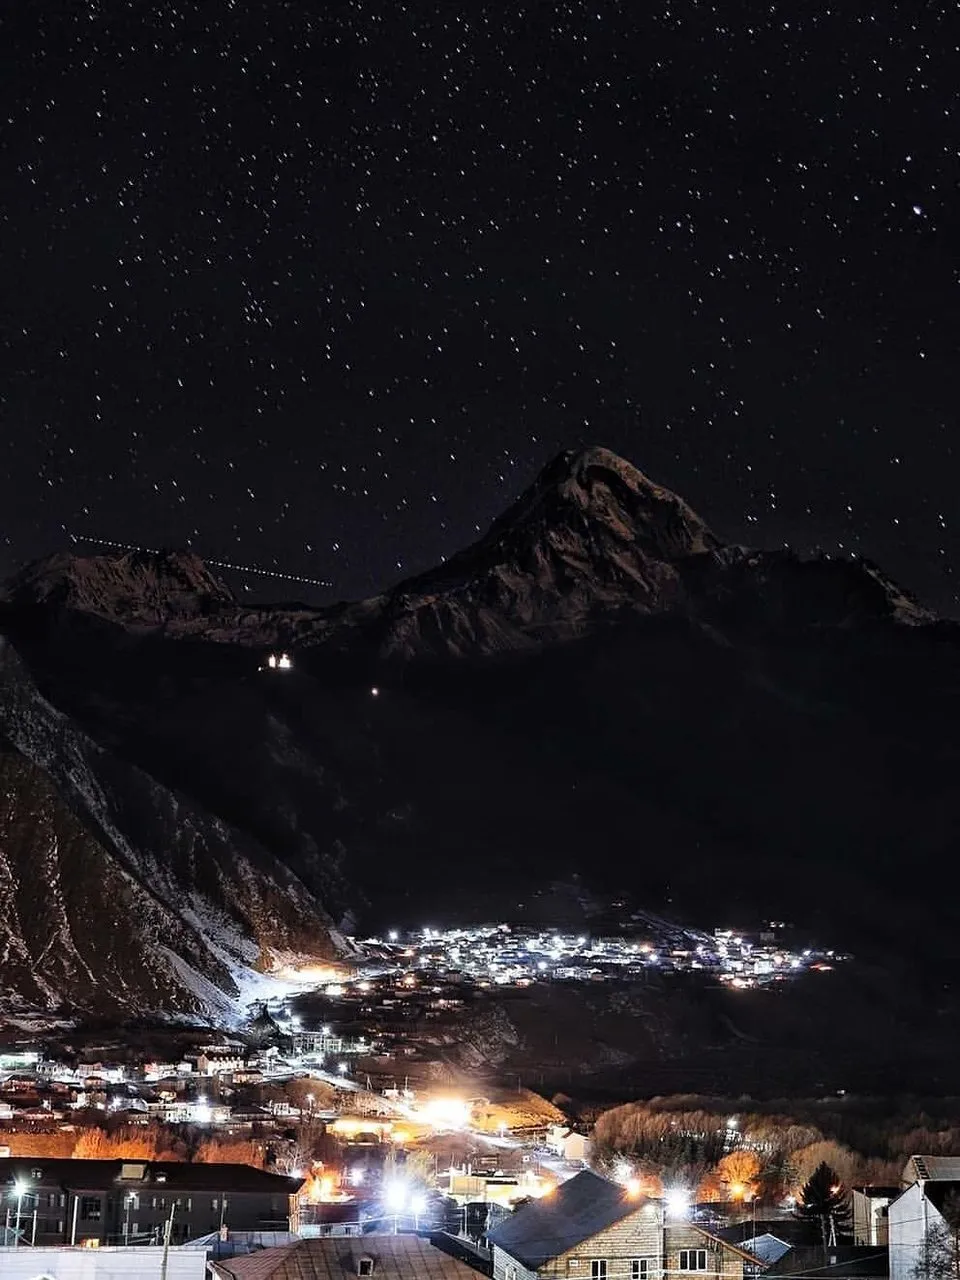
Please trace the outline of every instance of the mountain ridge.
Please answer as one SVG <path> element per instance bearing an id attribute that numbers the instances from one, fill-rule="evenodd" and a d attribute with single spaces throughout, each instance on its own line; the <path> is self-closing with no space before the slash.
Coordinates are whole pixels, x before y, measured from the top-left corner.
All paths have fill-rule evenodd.
<path id="1" fill-rule="evenodd" d="M 368 599 L 325 606 L 247 606 L 189 552 L 56 558 L 29 566 L 9 584 L 0 608 L 0 738 L 13 755 L 8 835 L 17 910 L 24 899 L 24 841 L 42 788 L 64 830 L 71 814 L 92 837 L 86 863 L 132 884 L 150 954 L 125 1000 L 170 1010 L 225 1007 L 237 998 L 239 970 L 267 967 L 276 950 L 331 957 L 349 949 L 338 923 L 351 913 L 414 912 L 456 897 L 458 868 L 482 866 L 508 902 L 528 885 L 588 866 L 601 885 L 624 883 L 649 903 L 779 915 L 784 884 L 797 911 L 835 936 L 863 929 L 863 886 L 893 875 L 911 841 L 935 869 L 949 866 L 954 815 L 946 785 L 960 759 L 960 649 L 953 629 L 868 562 L 726 545 L 683 500 L 605 449 L 560 454 L 481 539 L 447 562 Z M 44 971 L 33 998 L 81 1009 L 118 1002 L 109 988 L 136 936 L 116 920 L 96 964 L 88 996 L 78 972 Z M 897 904 L 899 914 L 931 912 L 930 938 L 952 930 L 949 902 L 928 902 L 919 888 Z M 37 957 L 45 944 L 19 930 L 8 962 L 30 986 L 15 955 Z M 280 647 L 293 654 L 293 671 L 270 671 L 264 654 Z M 829 874 L 842 892 L 824 897 L 817 878 Z M 4 830 L 0 813 L 0 898 L 3 893 Z M 214 919 L 224 919 L 229 947 L 220 944 Z M 79 882 L 57 892 L 78 901 Z"/>
<path id="2" fill-rule="evenodd" d="M 64 608 L 118 623 L 248 645 L 350 645 L 360 636 L 371 640 L 382 658 L 405 660 L 419 656 L 453 656 L 532 648 L 581 635 L 608 613 L 620 611 L 659 612 L 696 607 L 723 593 L 725 576 L 797 568 L 819 565 L 854 595 L 873 597 L 877 614 L 912 624 L 934 621 L 935 616 L 876 566 L 860 559 L 753 549 L 722 542 L 684 500 L 606 448 L 591 446 L 558 454 L 482 537 L 443 564 L 402 580 L 372 598 L 323 606 L 273 605 L 246 608 L 196 554 L 181 551 L 135 552 L 89 556 L 58 555 L 28 566 L 8 584 L 7 596 L 19 605 Z"/>

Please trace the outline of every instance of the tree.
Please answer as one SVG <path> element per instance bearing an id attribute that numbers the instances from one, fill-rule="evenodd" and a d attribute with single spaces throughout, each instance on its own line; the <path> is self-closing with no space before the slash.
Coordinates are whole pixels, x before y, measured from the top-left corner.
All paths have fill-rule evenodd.
<path id="1" fill-rule="evenodd" d="M 740 1148 L 732 1151 L 720 1160 L 717 1170 L 720 1180 L 724 1186 L 727 1198 L 736 1201 L 745 1201 L 753 1199 L 759 1189 L 761 1167 L 759 1158 L 754 1151 Z"/>
<path id="2" fill-rule="evenodd" d="M 254 1142 L 242 1140 L 221 1141 L 214 1139 L 209 1139 L 200 1143 L 193 1158 L 200 1163 L 231 1163 L 248 1164 L 258 1168 L 263 1168 L 263 1152 Z"/>
<path id="3" fill-rule="evenodd" d="M 73 1159 L 108 1159 L 110 1154 L 107 1136 L 101 1128 L 91 1128 L 83 1131 L 78 1138 L 73 1151 Z"/>
<path id="4" fill-rule="evenodd" d="M 836 1244 L 840 1238 L 849 1236 L 850 1214 L 846 1189 L 833 1169 L 822 1161 L 814 1171 L 802 1189 L 796 1213 L 798 1217 L 819 1223 L 824 1253 L 830 1244 Z"/>

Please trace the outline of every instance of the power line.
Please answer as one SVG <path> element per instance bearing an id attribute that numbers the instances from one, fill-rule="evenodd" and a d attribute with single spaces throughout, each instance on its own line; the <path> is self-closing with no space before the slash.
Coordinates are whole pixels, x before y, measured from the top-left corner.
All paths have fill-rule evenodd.
<path id="1" fill-rule="evenodd" d="M 318 587 L 329 588 L 334 585 L 332 581 L 315 579 L 301 575 L 292 574 L 250 565 L 242 565 L 219 559 L 207 558 L 201 555 L 198 557 L 207 565 L 236 572 L 260 575 L 284 581 L 298 582 Z M 86 535 L 70 534 L 71 540 L 76 543 L 83 543 L 128 551 L 135 551 L 152 555 L 161 555 L 161 550 L 113 540 L 91 537 Z"/>

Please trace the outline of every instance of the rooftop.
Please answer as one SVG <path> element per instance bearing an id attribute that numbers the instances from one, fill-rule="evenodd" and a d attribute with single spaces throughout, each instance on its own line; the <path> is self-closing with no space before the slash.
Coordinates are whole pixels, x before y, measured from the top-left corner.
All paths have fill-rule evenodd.
<path id="1" fill-rule="evenodd" d="M 960 1181 L 960 1157 L 927 1155 L 912 1155 L 905 1166 L 902 1177 L 907 1184 L 919 1181 Z"/>
<path id="2" fill-rule="evenodd" d="M 299 1190 L 304 1181 L 267 1172 L 245 1164 L 164 1162 L 140 1160 L 21 1157 L 0 1158 L 0 1186 L 18 1181 L 83 1190 L 101 1189 L 116 1184 L 125 1186 L 164 1185 L 175 1191 L 252 1192 L 289 1195 Z"/>
<path id="3" fill-rule="evenodd" d="M 536 1269 L 548 1260 L 560 1255 L 641 1208 L 645 1201 L 630 1198 L 624 1188 L 589 1171 L 583 1171 L 559 1186 L 554 1194 L 524 1205 L 489 1233 L 489 1240 L 531 1269 Z"/>
<path id="4" fill-rule="evenodd" d="M 414 1235 L 368 1235 L 360 1237 L 335 1237 L 307 1240 L 285 1247 L 264 1250 L 255 1254 L 211 1264 L 214 1275 L 224 1280 L 343 1280 L 350 1276 L 371 1275 L 377 1280 L 476 1280 L 477 1272 L 467 1264 L 444 1252 L 429 1241 Z M 361 1263 L 367 1259 L 373 1264 L 369 1271 L 362 1269 Z"/>

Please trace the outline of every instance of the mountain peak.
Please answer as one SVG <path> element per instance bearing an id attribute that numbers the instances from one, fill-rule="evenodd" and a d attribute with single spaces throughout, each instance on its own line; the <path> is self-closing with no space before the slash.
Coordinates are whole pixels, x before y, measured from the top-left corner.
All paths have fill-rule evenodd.
<path id="1" fill-rule="evenodd" d="M 7 585 L 8 595 L 18 603 L 39 604 L 76 610 L 125 623 L 157 625 L 173 617 L 194 616 L 210 612 L 214 608 L 235 602 L 229 589 L 195 553 L 177 550 L 152 551 L 119 549 L 105 554 L 87 555 L 60 553 L 30 564 Z"/>
<path id="2" fill-rule="evenodd" d="M 658 485 L 611 450 L 597 446 L 559 453 L 480 540 L 439 567 L 401 584 L 389 595 L 393 603 L 387 651 L 406 655 L 423 647 L 425 635 L 434 637 L 445 652 L 491 651 L 529 647 L 582 635 L 595 621 L 624 609 L 644 614 L 672 609 L 683 595 L 682 563 L 713 552 L 723 546 L 705 523 L 678 495 Z"/>
<path id="3" fill-rule="evenodd" d="M 604 446 L 588 446 L 559 453 L 541 472 L 530 493 L 552 494 L 587 518 L 604 524 L 610 532 L 641 543 L 647 553 L 670 560 L 717 549 L 722 545 L 705 523 L 681 497 L 655 482 L 626 460 Z"/>

